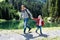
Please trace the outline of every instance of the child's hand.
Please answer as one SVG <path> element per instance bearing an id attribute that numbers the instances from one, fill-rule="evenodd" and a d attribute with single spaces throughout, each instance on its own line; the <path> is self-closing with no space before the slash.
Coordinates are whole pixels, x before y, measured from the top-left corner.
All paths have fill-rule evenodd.
<path id="1" fill-rule="evenodd" d="M 33 17 L 30 18 L 33 19 Z"/>
<path id="2" fill-rule="evenodd" d="M 32 17 L 32 19 L 33 19 L 33 18 Z"/>

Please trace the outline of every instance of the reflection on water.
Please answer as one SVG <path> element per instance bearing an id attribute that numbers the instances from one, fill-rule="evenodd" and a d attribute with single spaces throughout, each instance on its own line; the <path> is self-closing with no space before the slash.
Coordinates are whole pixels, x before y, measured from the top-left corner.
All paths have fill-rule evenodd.
<path id="1" fill-rule="evenodd" d="M 23 28 L 24 21 L 22 20 L 18 21 L 20 20 L 16 21 L 7 21 L 0 23 L 0 29 L 19 29 Z M 35 27 L 35 22 L 34 22 L 31 20 L 28 22 L 31 27 Z"/>
<path id="2" fill-rule="evenodd" d="M 16 29 L 20 28 L 19 24 L 20 25 L 21 24 L 20 21 L 7 21 L 5 22 L 0 23 L 0 29 L 13 29 L 11 28 Z"/>
<path id="3" fill-rule="evenodd" d="M 0 23 L 0 29 L 19 29 L 23 28 L 23 20 L 19 20 L 21 21 L 7 21 Z M 56 23 L 45 23 L 44 27 L 57 27 L 59 25 Z M 32 28 L 36 27 L 36 22 L 32 20 L 28 20 L 30 21 L 28 22 L 31 28 L 32 26 Z"/>

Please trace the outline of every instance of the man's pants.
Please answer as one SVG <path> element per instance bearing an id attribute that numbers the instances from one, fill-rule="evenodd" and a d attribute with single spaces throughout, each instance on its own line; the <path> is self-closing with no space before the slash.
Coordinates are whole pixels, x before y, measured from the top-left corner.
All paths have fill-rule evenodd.
<path id="1" fill-rule="evenodd" d="M 24 18 L 24 33 L 25 33 L 27 26 L 29 28 L 29 32 L 31 28 L 30 27 L 28 24 L 28 22 L 29 18 Z"/>

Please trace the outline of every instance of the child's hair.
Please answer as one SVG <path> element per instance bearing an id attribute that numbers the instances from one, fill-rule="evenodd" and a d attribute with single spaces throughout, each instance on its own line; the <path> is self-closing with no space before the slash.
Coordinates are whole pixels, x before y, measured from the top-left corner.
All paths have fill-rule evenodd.
<path id="1" fill-rule="evenodd" d="M 42 18 L 43 19 L 42 15 L 38 15 L 38 18 Z"/>
<path id="2" fill-rule="evenodd" d="M 41 17 L 41 15 L 38 15 L 38 17 Z"/>

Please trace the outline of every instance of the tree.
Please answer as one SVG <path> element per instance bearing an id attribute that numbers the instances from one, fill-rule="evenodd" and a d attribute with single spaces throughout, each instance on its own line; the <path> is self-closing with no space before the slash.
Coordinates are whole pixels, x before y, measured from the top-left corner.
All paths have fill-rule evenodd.
<path id="1" fill-rule="evenodd" d="M 0 15 L 1 13 L 0 18 L 3 19 L 9 20 L 14 18 L 14 13 L 15 15 L 16 11 L 12 5 L 7 2 L 4 1 L 0 3 Z"/>

